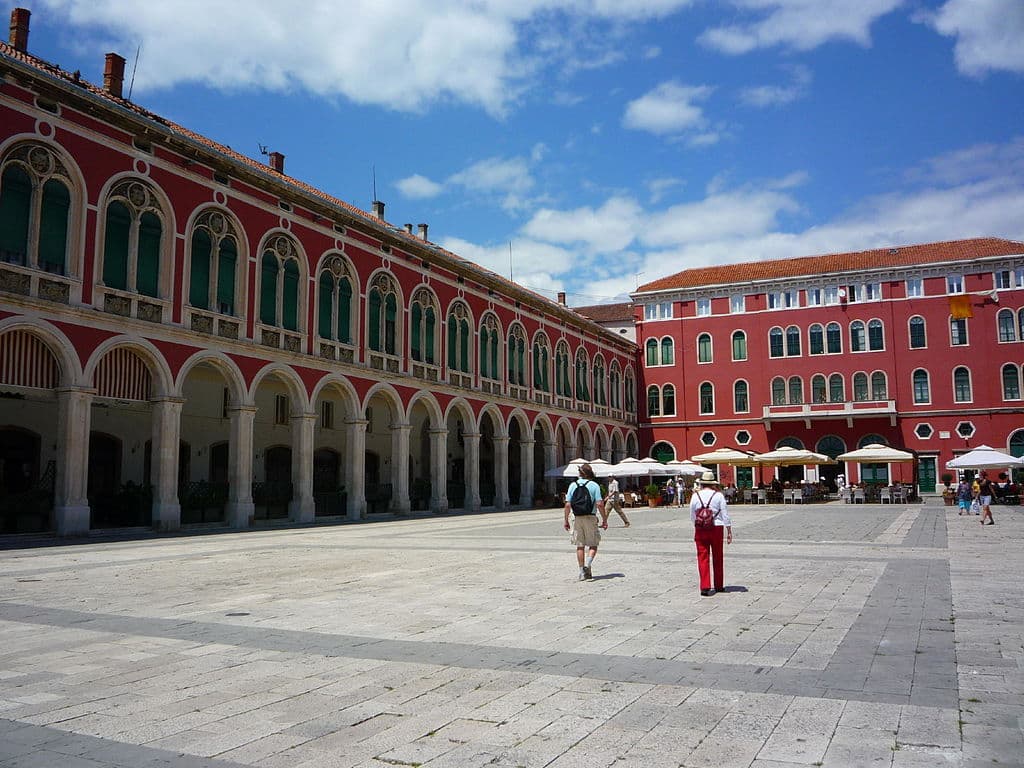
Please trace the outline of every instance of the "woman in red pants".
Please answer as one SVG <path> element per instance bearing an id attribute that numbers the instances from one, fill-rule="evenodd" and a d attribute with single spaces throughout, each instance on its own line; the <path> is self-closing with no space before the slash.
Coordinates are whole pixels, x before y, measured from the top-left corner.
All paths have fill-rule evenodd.
<path id="1" fill-rule="evenodd" d="M 700 488 L 694 491 L 691 501 L 691 520 L 694 524 L 694 537 L 696 548 L 701 596 L 709 596 L 715 593 L 724 591 L 724 562 L 723 529 L 726 541 L 731 544 L 733 537 L 727 503 L 713 472 L 705 471 L 700 480 Z M 712 568 L 714 586 L 712 590 Z"/>

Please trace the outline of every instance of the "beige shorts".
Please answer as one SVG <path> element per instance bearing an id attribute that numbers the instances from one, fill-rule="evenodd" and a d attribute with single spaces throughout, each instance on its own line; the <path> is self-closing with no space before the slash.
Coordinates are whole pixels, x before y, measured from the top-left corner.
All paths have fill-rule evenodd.
<path id="1" fill-rule="evenodd" d="M 599 515 L 594 515 L 574 516 L 571 537 L 571 543 L 577 547 L 598 547 L 601 537 L 601 533 L 599 527 Z"/>

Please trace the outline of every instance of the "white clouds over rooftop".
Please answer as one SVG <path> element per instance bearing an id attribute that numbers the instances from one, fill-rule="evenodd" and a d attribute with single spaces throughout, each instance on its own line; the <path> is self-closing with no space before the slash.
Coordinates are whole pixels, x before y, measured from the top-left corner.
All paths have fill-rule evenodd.
<path id="1" fill-rule="evenodd" d="M 935 14 L 923 14 L 919 16 L 941 34 L 956 38 L 955 59 L 960 72 L 972 76 L 980 76 L 990 71 L 1005 70 L 1024 73 L 1024 4 L 1019 0 L 948 0 Z"/>
<path id="2" fill-rule="evenodd" d="M 645 131 L 660 135 L 678 135 L 685 132 L 702 128 L 707 122 L 701 107 L 696 103 L 707 99 L 714 90 L 708 86 L 689 86 L 671 81 L 661 84 L 628 104 L 623 119 L 623 124 L 628 128 Z"/>

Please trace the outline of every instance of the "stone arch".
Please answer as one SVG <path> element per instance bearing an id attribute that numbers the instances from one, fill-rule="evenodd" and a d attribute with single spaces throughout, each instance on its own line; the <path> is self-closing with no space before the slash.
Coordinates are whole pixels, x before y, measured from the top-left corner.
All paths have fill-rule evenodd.
<path id="1" fill-rule="evenodd" d="M 119 335 L 106 340 L 96 347 L 93 351 L 83 371 L 83 380 L 91 386 L 99 363 L 109 351 L 122 348 L 129 349 L 140 357 L 147 365 L 153 377 L 154 386 L 151 398 L 172 396 L 175 390 L 169 366 L 160 351 L 149 341 L 138 336 Z"/>
<path id="2" fill-rule="evenodd" d="M 282 363 L 272 363 L 263 367 L 253 378 L 248 391 L 248 403 L 255 402 L 255 395 L 260 385 L 268 379 L 275 378 L 283 384 L 294 401 L 291 411 L 295 413 L 308 412 L 309 404 L 305 387 L 298 375 L 290 366 Z"/>
<path id="3" fill-rule="evenodd" d="M 178 372 L 174 388 L 174 396 L 182 396 L 184 383 L 191 371 L 196 367 L 202 364 L 208 364 L 218 369 L 228 384 L 232 404 L 242 405 L 248 402 L 249 393 L 244 381 L 244 377 L 234 360 L 222 352 L 208 349 L 198 351 L 189 357 L 182 365 Z"/>
<path id="4" fill-rule="evenodd" d="M 87 386 L 79 359 L 69 339 L 57 328 L 42 320 L 19 316 L 13 316 L 0 320 L 0 336 L 6 333 L 20 330 L 28 332 L 37 337 L 44 343 L 57 362 L 60 369 L 60 386 Z"/>
<path id="5" fill-rule="evenodd" d="M 594 434 L 589 424 L 585 421 L 580 421 L 575 432 L 575 437 L 577 456 L 572 458 L 585 458 L 589 460 L 597 457 L 592 455 L 594 451 Z"/>

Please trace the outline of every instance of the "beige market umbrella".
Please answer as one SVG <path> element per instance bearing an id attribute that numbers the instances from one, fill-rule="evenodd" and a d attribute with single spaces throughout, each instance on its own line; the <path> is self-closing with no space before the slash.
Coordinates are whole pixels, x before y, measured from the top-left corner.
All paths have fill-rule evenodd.
<path id="1" fill-rule="evenodd" d="M 856 463 L 887 463 L 910 462 L 915 461 L 915 456 L 911 453 L 880 444 L 875 443 L 837 456 L 836 461 L 850 461 Z"/>
<path id="2" fill-rule="evenodd" d="M 701 474 L 707 469 L 704 467 L 691 461 L 671 460 L 664 465 L 670 468 L 677 474 L 684 475 L 696 475 Z"/>
<path id="3" fill-rule="evenodd" d="M 725 464 L 733 466 L 753 467 L 760 465 L 754 454 L 727 447 L 723 447 L 710 452 L 691 456 L 692 461 L 703 464 Z"/>
<path id="4" fill-rule="evenodd" d="M 994 449 L 985 444 L 962 455 L 955 458 L 946 464 L 947 469 L 1004 469 L 1024 466 L 1024 460 Z"/>
<path id="5" fill-rule="evenodd" d="M 799 466 L 815 464 L 831 464 L 834 460 L 826 455 L 807 450 L 786 446 L 754 456 L 759 464 L 766 466 Z"/>

